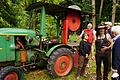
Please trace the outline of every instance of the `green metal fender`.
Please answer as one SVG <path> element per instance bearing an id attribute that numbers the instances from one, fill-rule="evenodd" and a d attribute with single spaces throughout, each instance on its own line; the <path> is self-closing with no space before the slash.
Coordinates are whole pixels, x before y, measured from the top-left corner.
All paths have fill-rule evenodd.
<path id="1" fill-rule="evenodd" d="M 52 54 L 53 51 L 57 49 L 62 47 L 71 49 L 73 48 L 69 46 L 64 44 L 61 44 L 57 45 L 53 47 L 50 49 L 49 50 L 46 54 L 47 58 L 48 57 Z"/>

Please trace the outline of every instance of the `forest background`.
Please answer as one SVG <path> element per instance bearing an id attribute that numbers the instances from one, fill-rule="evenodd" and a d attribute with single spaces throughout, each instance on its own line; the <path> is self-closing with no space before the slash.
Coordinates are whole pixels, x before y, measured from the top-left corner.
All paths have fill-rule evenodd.
<path id="1" fill-rule="evenodd" d="M 35 13 L 37 12 L 33 11 L 31 15 L 31 13 L 26 11 L 26 9 L 30 4 L 41 1 L 44 2 L 52 3 L 54 4 L 61 5 L 66 7 L 70 5 L 76 4 L 77 5 L 81 8 L 82 11 L 84 11 L 88 12 L 93 13 L 93 17 L 94 15 L 96 20 L 95 23 L 96 25 L 102 22 L 108 21 L 112 21 L 114 23 L 119 23 L 120 21 L 120 14 L 119 16 L 120 10 L 120 1 L 118 0 L 0 0 L 0 27 L 12 27 L 27 28 L 31 26 L 36 27 L 40 26 L 39 25 L 39 21 L 38 21 L 40 17 L 38 16 L 41 16 Z M 54 20 L 52 20 L 48 22 L 47 21 L 46 25 L 51 27 L 52 26 L 54 25 Z M 52 19 L 50 18 L 54 19 L 50 16 L 46 16 L 47 20 Z M 88 19 L 90 20 L 93 18 L 91 17 Z"/>
<path id="2" fill-rule="evenodd" d="M 25 28 L 31 28 L 40 30 L 39 29 L 40 23 L 39 18 L 40 20 L 40 14 L 37 14 L 35 10 L 34 10 L 31 12 L 26 11 L 26 9 L 30 4 L 41 1 L 44 2 L 50 3 L 67 7 L 71 5 L 78 5 L 81 9 L 83 11 L 90 13 L 92 13 L 92 16 L 86 16 L 86 20 L 85 18 L 83 22 L 87 22 L 90 21 L 94 23 L 94 28 L 99 24 L 103 22 L 110 21 L 114 24 L 112 25 L 119 24 L 120 22 L 120 0 L 0 0 L 0 28 L 4 27 L 8 27 Z M 28 73 L 25 74 L 25 79 L 28 80 L 42 80 L 40 79 L 47 80 L 53 80 L 47 75 L 47 71 L 46 70 L 40 71 L 42 70 L 35 72 L 37 71 Z M 54 18 L 54 17 L 47 15 L 46 18 L 46 26 L 48 26 L 46 30 L 51 36 L 54 35 L 55 35 L 56 26 L 56 22 Z M 86 78 L 86 76 L 80 79 L 85 80 L 89 80 L 90 77 L 94 77 L 95 75 L 95 63 L 94 61 L 90 61 L 91 67 L 89 68 L 90 72 L 90 76 L 89 74 Z M 75 78 L 76 70 L 72 70 L 74 71 L 69 75 L 66 77 L 61 78 L 57 78 L 57 80 L 74 80 Z M 74 35 L 76 36 L 74 33 L 71 39 L 73 40 L 74 39 Z M 85 28 L 85 26 L 82 26 L 82 28 Z"/>

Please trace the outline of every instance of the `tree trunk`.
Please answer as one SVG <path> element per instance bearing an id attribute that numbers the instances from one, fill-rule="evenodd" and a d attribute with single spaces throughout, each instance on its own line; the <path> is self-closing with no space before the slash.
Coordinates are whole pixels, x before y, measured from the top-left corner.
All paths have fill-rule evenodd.
<path id="1" fill-rule="evenodd" d="M 112 23 L 114 26 L 115 21 L 116 9 L 116 0 L 113 0 L 113 4 L 112 15 Z"/>
<path id="2" fill-rule="evenodd" d="M 101 2 L 99 14 L 99 20 L 101 17 L 103 5 L 103 1 L 105 0 L 101 0 Z"/>
<path id="3" fill-rule="evenodd" d="M 92 18 L 93 22 L 92 20 L 93 28 L 94 29 L 95 29 L 96 23 L 96 18 L 95 5 L 95 0 L 92 0 L 93 12 L 92 10 L 93 14 Z"/>

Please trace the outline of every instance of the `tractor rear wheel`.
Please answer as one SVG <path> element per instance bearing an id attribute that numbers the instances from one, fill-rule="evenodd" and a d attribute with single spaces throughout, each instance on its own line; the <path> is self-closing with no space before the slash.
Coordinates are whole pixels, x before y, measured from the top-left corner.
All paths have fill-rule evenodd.
<path id="1" fill-rule="evenodd" d="M 20 74 L 21 74 L 18 69 L 18 68 L 12 66 L 8 66 L 4 68 L 0 71 L 0 80 L 22 80 L 19 78 L 21 78 Z"/>
<path id="2" fill-rule="evenodd" d="M 50 74 L 54 76 L 64 76 L 68 74 L 68 72 L 69 74 L 73 66 L 73 54 L 71 50 L 67 48 L 58 48 L 58 49 L 54 51 L 52 55 L 50 57 L 48 61 L 47 70 L 48 68 L 49 74 Z"/>

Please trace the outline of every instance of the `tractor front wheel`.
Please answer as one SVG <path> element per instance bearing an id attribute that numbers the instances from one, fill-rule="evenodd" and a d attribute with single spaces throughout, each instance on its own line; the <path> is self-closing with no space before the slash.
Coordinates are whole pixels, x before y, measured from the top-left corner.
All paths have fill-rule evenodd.
<path id="1" fill-rule="evenodd" d="M 11 66 L 8 66 L 4 68 L 0 71 L 0 80 L 21 80 L 20 77 L 21 77 L 20 74 L 19 70 L 15 67 Z"/>
<path id="2" fill-rule="evenodd" d="M 73 66 L 73 55 L 71 50 L 67 48 L 58 48 L 58 49 L 54 51 L 52 55 L 50 57 L 48 61 L 48 63 L 47 68 L 50 74 L 54 76 L 64 76 L 68 74 L 71 70 Z"/>

